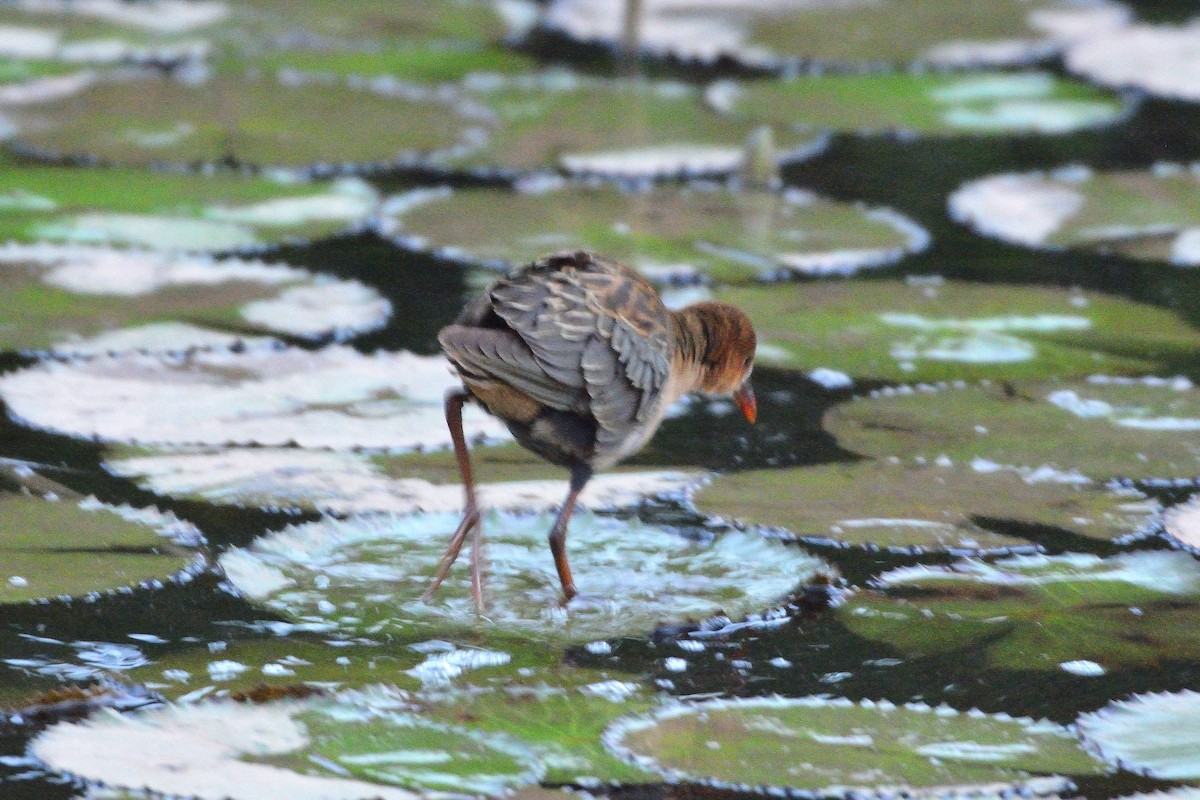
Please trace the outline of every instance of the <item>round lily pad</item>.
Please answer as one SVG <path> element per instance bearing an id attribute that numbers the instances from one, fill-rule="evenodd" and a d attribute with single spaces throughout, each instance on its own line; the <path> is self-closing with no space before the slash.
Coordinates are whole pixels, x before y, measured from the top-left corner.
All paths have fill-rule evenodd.
<path id="1" fill-rule="evenodd" d="M 700 90 L 682 84 L 588 79 L 561 72 L 549 72 L 536 75 L 481 80 L 468 83 L 469 95 L 493 111 L 497 126 L 482 147 L 449 161 L 453 166 L 514 172 L 560 169 L 568 173 L 631 179 L 731 173 L 742 166 L 745 140 L 760 125 L 721 114 L 704 104 Z M 822 139 L 813 133 L 779 131 L 775 139 L 782 160 L 810 155 L 824 145 Z"/>
<path id="2" fill-rule="evenodd" d="M 1084 382 L 983 385 L 935 391 L 927 389 L 888 390 L 830 409 L 823 422 L 842 447 L 864 455 L 936 458 L 945 455 L 954 460 L 970 462 L 977 469 L 989 469 L 1001 464 L 1034 468 L 1045 465 L 1099 479 L 1195 478 L 1200 472 L 1200 445 L 1193 433 L 1200 429 L 1200 394 L 1187 379 L 1137 379 L 1096 377 Z"/>
<path id="3" fill-rule="evenodd" d="M 1166 660 L 1193 660 L 1200 652 L 1200 639 L 1193 622 L 1200 604 L 1200 567 L 1189 554 L 1171 551 L 1143 551 L 1102 558 L 1094 555 L 1016 556 L 991 563 L 975 560 L 964 560 L 949 567 L 908 567 L 886 573 L 877 580 L 887 594 L 859 594 L 837 610 L 838 619 L 858 636 L 884 643 L 910 658 L 956 653 L 972 659 L 983 657 L 991 667 L 1014 670 L 1060 670 L 1081 662 L 1093 662 L 1103 671 L 1142 667 Z"/>
<path id="4" fill-rule="evenodd" d="M 1117 539 L 1145 530 L 1157 506 L 1135 490 L 1117 491 L 1096 486 L 1080 476 L 1051 471 L 977 471 L 966 467 L 938 466 L 913 467 L 879 462 L 864 462 L 855 464 L 743 472 L 722 476 L 696 493 L 694 502 L 700 511 L 734 518 L 742 522 L 785 529 L 800 539 L 909 550 L 998 551 L 1030 546 L 1030 542 L 994 528 L 996 519 L 1050 527 L 1088 538 Z"/>
<path id="5" fill-rule="evenodd" d="M 230 12 L 228 4 L 214 0 L 141 0 L 135 4 L 117 0 L 16 0 L 4 4 L 0 22 L 19 25 L 50 25 L 58 33 L 72 39 L 108 37 L 117 34 L 139 34 L 146 37 L 168 37 L 195 33 L 227 19 Z"/>
<path id="6" fill-rule="evenodd" d="M 645 4 L 639 38 L 643 49 L 652 52 L 708 61 L 727 55 L 760 66 L 795 60 L 829 63 L 859 62 L 901 64 L 914 61 L 956 66 L 1025 63 L 1052 55 L 1058 49 L 1060 37 L 1126 21 L 1129 12 L 1113 3 L 1003 0 L 980 5 L 956 3 L 951 0 L 889 0 L 885 2 L 833 0 L 763 3 L 752 0 L 685 0 L 681 2 Z M 546 24 L 576 38 L 616 45 L 623 32 L 624 3 L 617 0 L 554 0 L 547 14 Z"/>
<path id="7" fill-rule="evenodd" d="M 1082 715 L 1076 724 L 1084 743 L 1106 761 L 1123 769 L 1164 780 L 1185 781 L 1200 781 L 1200 694 L 1187 690 L 1180 692 L 1136 695 L 1127 700 L 1116 701 L 1093 713 Z"/>
<path id="8" fill-rule="evenodd" d="M 708 101 L 721 110 L 775 126 L 868 132 L 899 131 L 941 135 L 1037 133 L 1057 134 L 1112 122 L 1122 114 L 1126 104 L 1113 94 L 1042 72 L 985 72 L 953 75 L 935 73 L 802 76 L 783 81 L 721 82 L 708 89 Z"/>
<path id="9" fill-rule="evenodd" d="M 1200 87 L 1193 78 L 1200 70 L 1200 23 L 1193 21 L 1183 26 L 1151 25 L 1113 26 L 1072 42 L 1064 54 L 1064 60 L 1069 70 L 1098 83 L 1119 87 L 1132 87 L 1160 96 L 1194 102 L 1200 99 Z"/>
<path id="10" fill-rule="evenodd" d="M 422 709 L 428 716 L 452 722 L 468 719 L 472 730 L 488 734 L 496 733 L 520 739 L 545 765 L 544 784 L 597 783 L 629 785 L 659 782 L 656 775 L 616 757 L 603 745 L 604 729 L 622 716 L 649 711 L 655 703 L 650 692 L 641 684 L 590 671 L 557 667 L 538 674 L 537 679 L 505 680 L 501 685 L 478 686 L 433 696 L 422 696 Z"/>
<path id="11" fill-rule="evenodd" d="M 576 513 L 571 522 L 568 552 L 581 597 L 565 610 L 560 607 L 560 587 L 545 539 L 552 517 L 489 513 L 481 520 L 486 544 L 488 612 L 482 619 L 476 614 L 469 592 L 469 571 L 465 556 L 432 603 L 419 600 L 459 519 L 459 514 L 380 515 L 321 521 L 293 527 L 256 541 L 250 548 L 229 551 L 220 559 L 230 583 L 250 598 L 291 619 L 351 635 L 389 635 L 446 630 L 493 630 L 542 639 L 585 641 L 648 631 L 660 622 L 705 617 L 719 611 L 735 618 L 770 607 L 822 569 L 822 562 L 801 550 L 751 533 L 729 532 L 707 540 L 684 537 L 675 531 L 630 520 Z"/>
<path id="12" fill-rule="evenodd" d="M 0 240 L 32 242 L 51 241 L 135 246 L 176 251 L 229 251 L 299 238 L 316 238 L 362 225 L 376 209 L 379 199 L 375 190 L 360 180 L 344 180 L 331 183 L 285 184 L 263 178 L 248 178 L 229 175 L 180 175 L 116 169 L 99 170 L 55 167 L 19 168 L 0 163 Z"/>
<path id="13" fill-rule="evenodd" d="M 74 498 L 44 499 L 31 494 L 0 493 L 0 585 L 0 603 L 19 603 L 43 598 L 84 595 L 164 580 L 201 565 L 203 560 L 180 544 L 196 544 L 202 538 L 194 527 L 152 509 L 141 510 L 106 506 L 98 502 Z"/>
<path id="14" fill-rule="evenodd" d="M 127 165 L 166 163 L 206 164 L 230 161 L 258 166 L 306 169 L 315 165 L 393 164 L 467 146 L 469 129 L 479 126 L 461 107 L 423 90 L 380 92 L 315 81 L 284 83 L 266 78 L 221 76 L 198 84 L 163 78 L 102 80 L 68 102 L 46 103 L 10 112 L 19 146 L 38 155 L 92 157 L 107 163 Z"/>
<path id="15" fill-rule="evenodd" d="M 950 212 L 956 219 L 991 237 L 1034 247 L 1073 248 L 1183 266 L 1200 266 L 1200 165 L 1160 164 L 1149 170 L 1099 172 L 1077 167 L 1050 172 L 990 176 L 964 185 L 950 198 Z"/>
<path id="16" fill-rule="evenodd" d="M 570 185 L 556 190 L 512 194 L 486 189 L 425 193 L 402 205 L 393 219 L 400 241 L 457 255 L 475 263 L 506 266 L 531 262 L 548 250 L 580 247 L 597 250 L 638 268 L 649 277 L 663 279 L 704 275 L 716 280 L 743 280 L 789 273 L 810 275 L 843 274 L 867 267 L 886 265 L 925 247 L 929 237 L 920 227 L 895 212 L 824 199 L 797 190 L 780 194 L 692 188 L 662 188 L 641 192 L 623 191 L 615 187 Z"/>
<path id="17" fill-rule="evenodd" d="M 536 19 L 536 10 L 528 0 L 497 2 L 490 0 L 430 0 L 420 3 L 396 3 L 389 0 L 357 0 L 352 3 L 330 3 L 325 0 L 244 0 L 235 6 L 236 24 L 271 37 L 307 41 L 368 41 L 392 46 L 398 42 L 459 41 L 496 41 L 507 35 L 519 33 Z"/>
<path id="18" fill-rule="evenodd" d="M 530 56 L 503 49 L 456 43 L 418 43 L 408 42 L 388 47 L 362 47 L 336 46 L 319 49 L 289 49 L 276 51 L 253 61 L 260 67 L 279 71 L 284 75 L 291 71 L 321 75 L 373 80 L 381 87 L 391 81 L 430 84 L 457 82 L 477 73 L 509 75 L 533 71 L 537 64 Z"/>
<path id="19" fill-rule="evenodd" d="M 1084 752 L 1068 729 L 1043 721 L 999 715 L 971 714 L 917 703 L 900 706 L 884 701 L 808 697 L 722 700 L 672 706 L 653 716 L 622 721 L 609 730 L 605 740 L 620 754 L 675 781 L 696 782 L 729 789 L 814 793 L 818 796 L 871 796 L 903 792 L 906 796 L 938 798 L 1006 796 L 1014 790 L 1026 794 L 1053 794 L 1071 785 L 1065 776 L 1103 773 L 1104 766 Z"/>
<path id="20" fill-rule="evenodd" d="M 20 59 L 54 62 L 62 65 L 169 64 L 202 59 L 209 53 L 208 28 L 228 16 L 228 5 L 221 2 L 192 2 L 188 0 L 144 0 L 135 4 L 119 0 L 16 0 L 0 5 L 0 55 Z"/>
<path id="21" fill-rule="evenodd" d="M 159 494 L 179 496 L 226 504 L 310 509 L 334 513 L 454 511 L 463 509 L 463 492 L 450 451 L 396 455 L 367 455 L 355 453 L 269 448 L 239 448 L 185 452 L 146 452 L 141 447 L 125 454 L 115 451 L 105 464 L 109 470 L 137 481 L 141 486 Z M 479 501 L 484 508 L 518 511 L 550 511 L 560 506 L 566 495 L 567 471 L 552 466 L 514 445 L 473 448 L 472 457 Z M 699 474 L 673 471 L 641 472 L 596 475 L 579 498 L 582 506 L 595 510 L 631 507 L 653 496 L 680 493 L 699 478 Z"/>
<path id="22" fill-rule="evenodd" d="M 507 795 L 511 790 L 543 781 L 556 783 L 592 781 L 645 783 L 657 778 L 608 754 L 601 741 L 604 727 L 621 715 L 649 710 L 653 700 L 641 685 L 611 678 L 604 673 L 558 666 L 536 671 L 537 679 L 508 677 L 494 686 L 473 686 L 467 691 L 409 693 L 376 685 L 303 700 L 279 699 L 304 693 L 258 691 L 247 693 L 255 704 L 214 699 L 158 708 L 125 717 L 93 718 L 81 726 L 55 726 L 37 739 L 34 750 L 48 765 L 83 780 L 205 798 L 257 798 L 271 780 L 271 793 L 284 786 L 290 797 L 313 798 L 410 797 L 389 787 L 398 786 L 421 792 L 421 796 Z M 113 741 L 125 744 L 115 763 L 111 753 Z M 151 745 L 136 761 L 128 755 L 145 744 Z"/>
<path id="23" fill-rule="evenodd" d="M 382 351 L 367 357 L 348 347 L 331 346 L 312 353 L 299 349 L 250 349 L 245 352 L 207 351 L 179 356 L 132 354 L 81 361 L 45 363 L 0 377 L 0 395 L 12 416 L 28 425 L 100 440 L 155 444 L 252 444 L 342 448 L 369 447 L 382 449 L 449 446 L 450 439 L 443 412 L 444 392 L 459 383 L 443 358 Z M 508 437 L 500 422 L 471 407 L 465 415 L 466 436 Z"/>
<path id="24" fill-rule="evenodd" d="M 1144 372 L 1160 369 L 1195 351 L 1200 344 L 1200 332 L 1171 311 L 1098 293 L 1042 287 L 1011 286 L 920 278 L 907 280 L 728 288 L 718 291 L 717 298 L 744 308 L 756 326 L 759 344 L 757 358 L 761 363 L 807 371 L 825 366 L 859 377 L 913 381 L 989 378 L 1002 379 L 1085 376 L 1099 371 Z"/>
<path id="25" fill-rule="evenodd" d="M 1177 542 L 1194 553 L 1200 553 L 1200 497 L 1194 497 L 1189 501 L 1169 509 L 1164 513 L 1163 524 L 1167 533 Z"/>
<path id="26" fill-rule="evenodd" d="M 338 707 L 335 702 L 314 700 L 302 703 L 280 702 L 261 705 L 220 702 L 186 706 L 169 706 L 133 715 L 102 715 L 79 724 L 57 724 L 36 739 L 32 751 L 49 766 L 86 781 L 130 789 L 149 788 L 167 794 L 218 800 L 251 800 L 272 796 L 285 796 L 299 800 L 416 800 L 419 796 L 408 790 L 353 778 L 347 766 L 338 774 L 329 772 L 322 755 L 298 769 L 289 760 L 290 753 L 322 749 L 324 731 L 309 730 L 307 714 L 323 712 L 324 719 Z M 355 711 L 345 730 L 375 733 L 377 725 L 363 724 L 373 717 L 370 707 Z M 394 725 L 395 733 L 412 735 L 412 729 Z M 403 705 L 399 699 L 387 701 L 390 706 Z"/>
<path id="27" fill-rule="evenodd" d="M 12 107 L 54 101 L 80 92 L 95 80 L 95 75 L 89 71 L 80 71 L 79 66 L 51 61 L 2 58 L 5 33 L 0 27 L 0 107 Z"/>
<path id="28" fill-rule="evenodd" d="M 220 260 L 138 251 L 123 252 L 92 246 L 10 245 L 0 248 L 0 286 L 15 310 L 0 325 L 0 349 L 89 354 L 127 350 L 175 350 L 239 341 L 238 331 L 278 332 L 310 338 L 343 337 L 382 326 L 390 314 L 390 304 L 376 292 L 358 283 L 323 277 L 283 265 L 232 259 Z"/>

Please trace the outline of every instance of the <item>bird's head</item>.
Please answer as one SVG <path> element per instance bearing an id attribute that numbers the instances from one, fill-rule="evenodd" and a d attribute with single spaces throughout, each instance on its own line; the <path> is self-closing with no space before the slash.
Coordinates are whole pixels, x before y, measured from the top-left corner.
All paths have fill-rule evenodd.
<path id="1" fill-rule="evenodd" d="M 756 422 L 757 410 L 756 401 L 750 382 L 756 348 L 756 335 L 752 324 L 744 312 L 735 306 L 724 303 L 707 302 L 693 305 L 684 310 L 693 312 L 703 334 L 704 344 L 701 355 L 698 390 L 706 394 L 731 395 L 750 423 Z"/>

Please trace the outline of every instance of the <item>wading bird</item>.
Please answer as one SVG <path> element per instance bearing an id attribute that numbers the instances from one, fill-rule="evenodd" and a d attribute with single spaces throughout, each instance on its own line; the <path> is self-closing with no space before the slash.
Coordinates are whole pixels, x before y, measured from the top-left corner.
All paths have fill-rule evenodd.
<path id="1" fill-rule="evenodd" d="M 751 424 L 756 420 L 756 403 L 750 382 L 756 343 L 753 327 L 743 311 L 726 303 L 704 302 L 668 312 L 654 288 L 632 269 L 585 251 L 547 256 L 496 281 L 439 334 L 439 342 L 462 379 L 463 388 L 447 394 L 445 411 L 465 492 L 465 515 L 441 558 L 425 599 L 431 598 L 448 573 L 469 534 L 472 540 L 471 587 L 476 608 L 483 609 L 481 554 L 482 532 L 469 455 L 462 427 L 462 407 L 471 400 L 505 422 L 519 444 L 548 461 L 570 469 L 569 493 L 548 535 L 565 602 L 577 595 L 565 550 L 567 527 L 579 494 L 595 472 L 611 466 L 640 449 L 660 425 L 666 408 L 685 394 L 732 395 Z"/>

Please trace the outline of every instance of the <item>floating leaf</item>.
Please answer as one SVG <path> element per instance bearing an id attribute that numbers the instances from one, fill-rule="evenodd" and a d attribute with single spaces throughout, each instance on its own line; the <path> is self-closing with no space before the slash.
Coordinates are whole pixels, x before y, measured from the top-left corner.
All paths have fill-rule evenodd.
<path id="1" fill-rule="evenodd" d="M 1159 96 L 1194 102 L 1200 99 L 1200 87 L 1193 78 L 1200 70 L 1200 23 L 1193 21 L 1183 26 L 1147 25 L 1113 26 L 1072 42 L 1064 54 L 1064 61 L 1070 70 L 1098 83 L 1116 87 L 1133 87 Z"/>
<path id="2" fill-rule="evenodd" d="M 227 175 L 177 175 L 115 169 L 95 170 L 53 167 L 16 167 L 0 162 L 0 239 L 39 242 L 48 240 L 98 244 L 130 245 L 176 251 L 218 251 L 245 248 L 300 237 L 317 238 L 360 225 L 373 213 L 379 201 L 374 189 L 359 180 L 347 180 L 331 183 L 283 184 L 273 180 Z"/>
<path id="3" fill-rule="evenodd" d="M 864 462 L 856 464 L 742 472 L 722 476 L 696 493 L 695 504 L 700 511 L 734 518 L 744 523 L 783 528 L 801 539 L 914 550 L 998 551 L 1031 544 L 996 528 L 995 519 L 1054 528 L 1084 537 L 1102 539 L 1127 537 L 1146 527 L 1156 506 L 1136 491 L 1117 491 L 1096 486 L 1080 476 L 1053 471 L 978 471 L 963 467 L 931 466 L 916 468 L 877 462 Z"/>
<path id="4" fill-rule="evenodd" d="M 594 249 L 636 267 L 652 278 L 693 277 L 699 273 L 717 280 L 742 280 L 791 272 L 803 274 L 845 274 L 861 268 L 886 265 L 925 247 L 929 237 L 919 226 L 894 212 L 827 200 L 799 191 L 778 194 L 736 192 L 720 189 L 664 188 L 643 192 L 577 185 L 551 191 L 510 194 L 484 189 L 422 194 L 395 214 L 396 232 L 426 248 L 438 248 L 477 263 L 511 265 L 528 263 L 552 249 L 581 248 Z"/>
<path id="5" fill-rule="evenodd" d="M 887 389 L 829 410 L 823 423 L 844 448 L 869 456 L 921 457 L 931 461 L 943 455 L 985 471 L 1001 464 L 1022 467 L 1047 466 L 1096 478 L 1193 478 L 1200 474 L 1200 443 L 1192 433 L 1200 429 L 1200 394 L 1187 379 L 1128 379 L 1097 376 L 1083 382 L 986 385 L 940 390 Z"/>
<path id="6" fill-rule="evenodd" d="M 259 166 L 306 168 L 322 163 L 392 163 L 465 146 L 467 129 L 477 125 L 458 107 L 426 90 L 379 92 L 311 81 L 297 85 L 269 80 L 223 76 L 201 83 L 185 83 L 169 79 L 109 80 L 99 82 L 69 102 L 43 104 L 9 114 L 18 131 L 16 138 L 21 146 L 41 154 L 95 157 L 114 164 L 141 165 L 156 163 L 215 163 L 229 160 Z"/>
<path id="7" fill-rule="evenodd" d="M 706 106 L 698 90 L 683 84 L 609 81 L 581 78 L 568 73 L 551 72 L 543 74 L 473 82 L 471 95 L 494 112 L 499 124 L 482 148 L 451 160 L 457 166 L 520 172 L 559 168 L 569 173 L 634 179 L 699 174 L 727 174 L 741 167 L 745 139 L 758 125 L 752 121 L 733 119 Z M 819 148 L 822 140 L 812 133 L 780 132 L 777 138 L 782 159 L 804 156 Z"/>
<path id="8" fill-rule="evenodd" d="M 252 800 L 272 796 L 285 796 L 299 800 L 417 800 L 411 791 L 353 779 L 348 768 L 331 778 L 311 772 L 322 763 L 306 762 L 303 772 L 268 762 L 315 744 L 302 716 L 312 708 L 336 708 L 329 701 L 283 702 L 260 705 L 224 702 L 185 706 L 170 706 L 133 715 L 103 715 L 78 724 L 59 724 L 37 737 L 32 751 L 49 766 L 87 781 L 131 789 L 146 787 L 166 794 L 191 796 L 213 800 Z M 355 730 L 369 729 L 360 717 L 371 712 L 366 708 L 355 715 Z M 381 694 L 376 703 L 402 704 Z"/>
<path id="9" fill-rule="evenodd" d="M 595 782 L 629 784 L 658 782 L 658 777 L 639 767 L 620 760 L 607 751 L 601 739 L 605 728 L 621 716 L 648 711 L 654 704 L 648 692 L 639 684 L 607 677 L 601 674 L 559 667 L 540 677 L 547 679 L 540 683 L 507 681 L 504 685 L 453 692 L 434 699 L 422 699 L 425 714 L 459 724 L 469 724 L 472 730 L 515 737 L 531 749 L 547 767 L 542 782 L 586 784 Z"/>
<path id="10" fill-rule="evenodd" d="M 73 38 L 108 35 L 115 31 L 153 36 L 171 36 L 199 31 L 226 19 L 230 13 L 227 4 L 213 0 L 146 0 L 133 5 L 119 0 L 90 0 L 83 2 L 68 0 L 17 0 L 5 4 L 0 21 L 19 24 L 50 24 Z"/>
<path id="11" fill-rule="evenodd" d="M 674 780 L 697 782 L 735 790 L 815 792 L 819 796 L 856 796 L 903 792 L 909 797 L 1005 797 L 1013 790 L 1036 795 L 1057 793 L 1071 784 L 1061 775 L 1102 773 L 1103 766 L 1083 752 L 1069 730 L 1047 722 L 1001 715 L 970 714 L 919 704 L 896 706 L 886 701 L 857 703 L 841 698 L 810 697 L 721 700 L 672 706 L 651 717 L 630 719 L 611 728 L 605 739 L 619 753 Z"/>
<path id="12" fill-rule="evenodd" d="M 528 56 L 505 50 L 442 43 L 422 44 L 407 42 L 393 47 L 363 49 L 335 48 L 315 50 L 281 50 L 254 61 L 261 67 L 284 71 L 295 71 L 351 78 L 381 79 L 380 86 L 391 80 L 424 84 L 456 82 L 476 73 L 495 74 L 514 74 L 528 72 L 535 68 L 536 62 Z"/>
<path id="13" fill-rule="evenodd" d="M 1049 173 L 995 175 L 967 183 L 950 197 L 951 215 L 982 233 L 1010 242 L 1036 247 L 1068 247 L 1184 266 L 1200 266 L 1200 167 L 1161 164 L 1150 170 L 1099 172 L 1073 166 Z"/>
<path id="14" fill-rule="evenodd" d="M 449 451 L 394 456 L 268 448 L 243 448 L 186 452 L 146 452 L 138 447 L 122 456 L 119 448 L 105 464 L 113 472 L 131 478 L 155 493 L 244 506 L 293 507 L 339 513 L 388 512 L 403 513 L 460 511 L 464 502 L 454 457 Z M 472 454 L 479 501 L 484 508 L 514 511 L 543 511 L 556 509 L 565 499 L 567 471 L 550 465 L 512 444 L 493 448 L 474 448 Z M 662 471 L 597 475 L 580 496 L 580 505 L 593 510 L 631 507 L 650 497 L 681 492 L 700 477 L 697 473 Z M 495 482 L 497 470 L 509 479 Z"/>
<path id="15" fill-rule="evenodd" d="M 858 595 L 836 611 L 838 617 L 854 634 L 889 645 L 910 659 L 946 653 L 982 654 L 991 667 L 1015 670 L 1055 670 L 1073 661 L 1088 660 L 1109 671 L 1151 665 L 1167 660 L 1191 660 L 1200 655 L 1200 637 L 1192 623 L 1200 605 L 1200 569 L 1190 555 L 1168 551 L 1144 551 L 1103 558 L 1094 555 L 1018 556 L 991 563 L 967 559 L 949 567 L 910 567 L 887 572 L 878 579 L 887 595 Z"/>
<path id="16" fill-rule="evenodd" d="M 458 383 L 442 357 L 424 357 L 405 352 L 382 352 L 367 357 L 348 347 L 330 346 L 314 353 L 298 349 L 199 352 L 178 357 L 140 354 L 97 358 L 84 362 L 48 362 L 0 377 L 0 395 L 12 416 L 32 426 L 101 440 L 156 444 L 298 444 L 305 447 L 351 448 L 355 447 L 404 448 L 449 446 L 449 432 L 443 419 L 444 392 Z M 468 436 L 508 436 L 498 421 L 473 408 L 467 410 L 465 430 Z"/>
<path id="17" fill-rule="evenodd" d="M 1167 533 L 1187 549 L 1200 555 L 1200 497 L 1194 497 L 1189 501 L 1167 510 L 1163 518 L 1163 525 Z"/>
<path id="18" fill-rule="evenodd" d="M 0 594 L 0 603 L 18 603 L 43 598 L 84 595 L 168 579 L 203 562 L 195 554 L 180 546 L 180 542 L 196 543 L 201 537 L 196 528 L 152 509 L 117 508 L 78 498 L 46 499 L 26 494 L 0 493 Z"/>
<path id="19" fill-rule="evenodd" d="M 645 4 L 640 34 L 641 47 L 651 52 L 709 61 L 728 55 L 753 64 L 777 65 L 781 60 L 830 62 L 904 63 L 915 60 L 955 66 L 1015 64 L 1044 58 L 1057 50 L 1060 38 L 1095 28 L 1119 24 L 1129 17 L 1127 10 L 1112 3 L 1003 0 L 979 6 L 944 0 L 891 0 L 887 3 L 830 1 L 765 4 L 753 0 L 693 1 Z M 615 0 L 555 0 L 548 12 L 545 23 L 579 39 L 615 44 L 621 36 L 624 4 Z"/>
<path id="20" fill-rule="evenodd" d="M 495 42 L 505 36 L 518 33 L 536 18 L 536 10 L 520 0 L 514 3 L 498 3 L 491 0 L 428 0 L 421 3 L 392 3 L 390 0 L 357 0 L 353 4 L 329 3 L 326 0 L 245 0 L 237 4 L 235 22 L 264 35 L 277 37 L 292 34 L 295 39 L 325 41 L 336 40 L 385 44 L 389 46 L 417 41 L 486 40 Z M 306 37 L 294 37 L 298 29 L 310 35 Z"/>
<path id="21" fill-rule="evenodd" d="M 282 265 L 232 259 L 220 260 L 139 251 L 122 252 L 96 246 L 10 245 L 0 248 L 0 287 L 12 303 L 12 311 L 0 325 L 0 347 L 15 350 L 48 350 L 58 353 L 98 353 L 134 350 L 180 351 L 199 346 L 231 344 L 240 340 L 236 333 L 220 333 L 212 327 L 278 332 L 307 337 L 341 336 L 382 326 L 390 315 L 390 304 L 373 290 L 355 282 L 339 281 Z M 182 317 L 187 323 L 171 322 Z"/>
<path id="22" fill-rule="evenodd" d="M 0 107 L 19 106 L 53 101 L 78 93 L 91 84 L 95 77 L 91 71 L 80 71 L 77 66 L 45 60 L 14 59 L 3 57 L 6 52 L 5 39 L 12 36 L 21 37 L 22 32 L 0 28 Z"/>
<path id="23" fill-rule="evenodd" d="M 1000 379 L 1083 376 L 1099 371 L 1151 371 L 1191 355 L 1200 345 L 1200 331 L 1183 322 L 1178 313 L 1098 293 L 1070 290 L 950 281 L 927 279 L 728 288 L 717 292 L 717 298 L 736 304 L 749 314 L 758 332 L 758 361 L 807 371 L 817 367 L 830 367 L 858 377 L 916 381 L 986 378 Z"/>
<path id="24" fill-rule="evenodd" d="M 581 597 L 565 610 L 560 607 L 560 586 L 544 539 L 553 519 L 547 516 L 488 513 L 482 522 L 487 549 L 489 609 L 482 619 L 475 613 L 469 590 L 469 572 L 465 556 L 432 603 L 419 600 L 433 573 L 440 555 L 459 520 L 459 514 L 389 515 L 362 516 L 343 521 L 329 519 L 290 528 L 226 553 L 220 561 L 230 582 L 247 596 L 297 622 L 354 635 L 381 636 L 449 630 L 484 630 L 552 640 L 586 641 L 647 631 L 660 622 L 704 618 L 719 611 L 736 618 L 775 604 L 823 568 L 821 562 L 801 550 L 751 533 L 730 532 L 708 539 L 687 538 L 672 530 L 635 521 L 577 513 L 572 520 L 568 550 Z"/>
<path id="25" fill-rule="evenodd" d="M 501 734 L 482 735 L 465 728 L 434 722 L 414 714 L 361 714 L 348 726 L 346 717 L 358 711 L 352 706 L 335 706 L 302 713 L 293 717 L 307 728 L 313 742 L 308 748 L 271 760 L 298 771 L 310 769 L 313 763 L 327 775 L 348 775 L 371 782 L 393 784 L 416 790 L 495 796 L 516 787 L 536 783 L 545 772 L 535 753 L 522 743 Z"/>
<path id="26" fill-rule="evenodd" d="M 497 795 L 538 782 L 622 781 L 628 783 L 654 781 L 650 775 L 607 754 L 600 739 L 605 726 L 620 715 L 648 710 L 652 701 L 639 685 L 609 679 L 602 673 L 560 667 L 538 675 L 554 683 L 506 680 L 498 687 L 475 687 L 463 693 L 410 695 L 395 689 L 372 686 L 331 696 L 296 700 L 270 700 L 266 690 L 255 694 L 268 702 L 257 704 L 216 701 L 170 706 L 124 717 L 94 718 L 80 726 L 56 726 L 38 738 L 33 750 L 52 767 L 88 781 L 207 798 L 253 798 L 272 780 L 271 793 L 285 786 L 289 797 L 400 797 L 384 785 L 397 785 L 437 796 L 441 793 Z M 121 756 L 111 754 L 112 742 L 124 743 Z M 148 744 L 136 763 L 128 754 Z M 302 691 L 283 696 L 305 697 Z"/>
<path id="27" fill-rule="evenodd" d="M 1125 103 L 1111 94 L 1041 72 L 1021 73 L 987 72 L 956 75 L 932 73 L 881 75 L 835 75 L 803 76 L 784 81 L 720 82 L 709 89 L 709 101 L 722 110 L 776 126 L 855 131 L 899 131 L 938 134 L 1041 133 L 1056 134 L 1112 122 L 1122 114 Z"/>
<path id="28" fill-rule="evenodd" d="M 1200 694 L 1186 690 L 1181 692 L 1136 695 L 1129 699 L 1113 702 L 1098 711 L 1081 716 L 1075 724 L 1086 745 L 1106 761 L 1123 769 L 1165 780 L 1200 780 Z"/>

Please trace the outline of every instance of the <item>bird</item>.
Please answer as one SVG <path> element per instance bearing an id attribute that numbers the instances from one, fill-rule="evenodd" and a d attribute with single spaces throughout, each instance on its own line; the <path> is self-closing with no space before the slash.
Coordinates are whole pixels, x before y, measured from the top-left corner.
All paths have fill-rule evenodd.
<path id="1" fill-rule="evenodd" d="M 594 474 L 637 452 L 661 425 L 667 407 L 686 394 L 696 392 L 714 396 L 732 396 L 751 425 L 757 420 L 757 403 L 750 382 L 756 347 L 755 331 L 747 315 L 733 304 L 703 301 L 669 312 L 653 286 L 634 269 L 586 250 L 552 254 L 510 271 L 468 304 L 454 322 L 441 330 L 437 339 L 463 385 L 446 393 L 445 414 L 465 492 L 464 516 L 443 553 L 423 599 L 429 602 L 449 573 L 468 535 L 471 539 L 471 591 L 476 610 L 483 613 L 482 530 L 469 453 L 462 429 L 462 410 L 471 401 L 504 422 L 518 443 L 535 454 L 570 471 L 569 490 L 547 536 L 566 606 L 577 594 L 565 547 L 567 528 L 579 495 Z"/>

